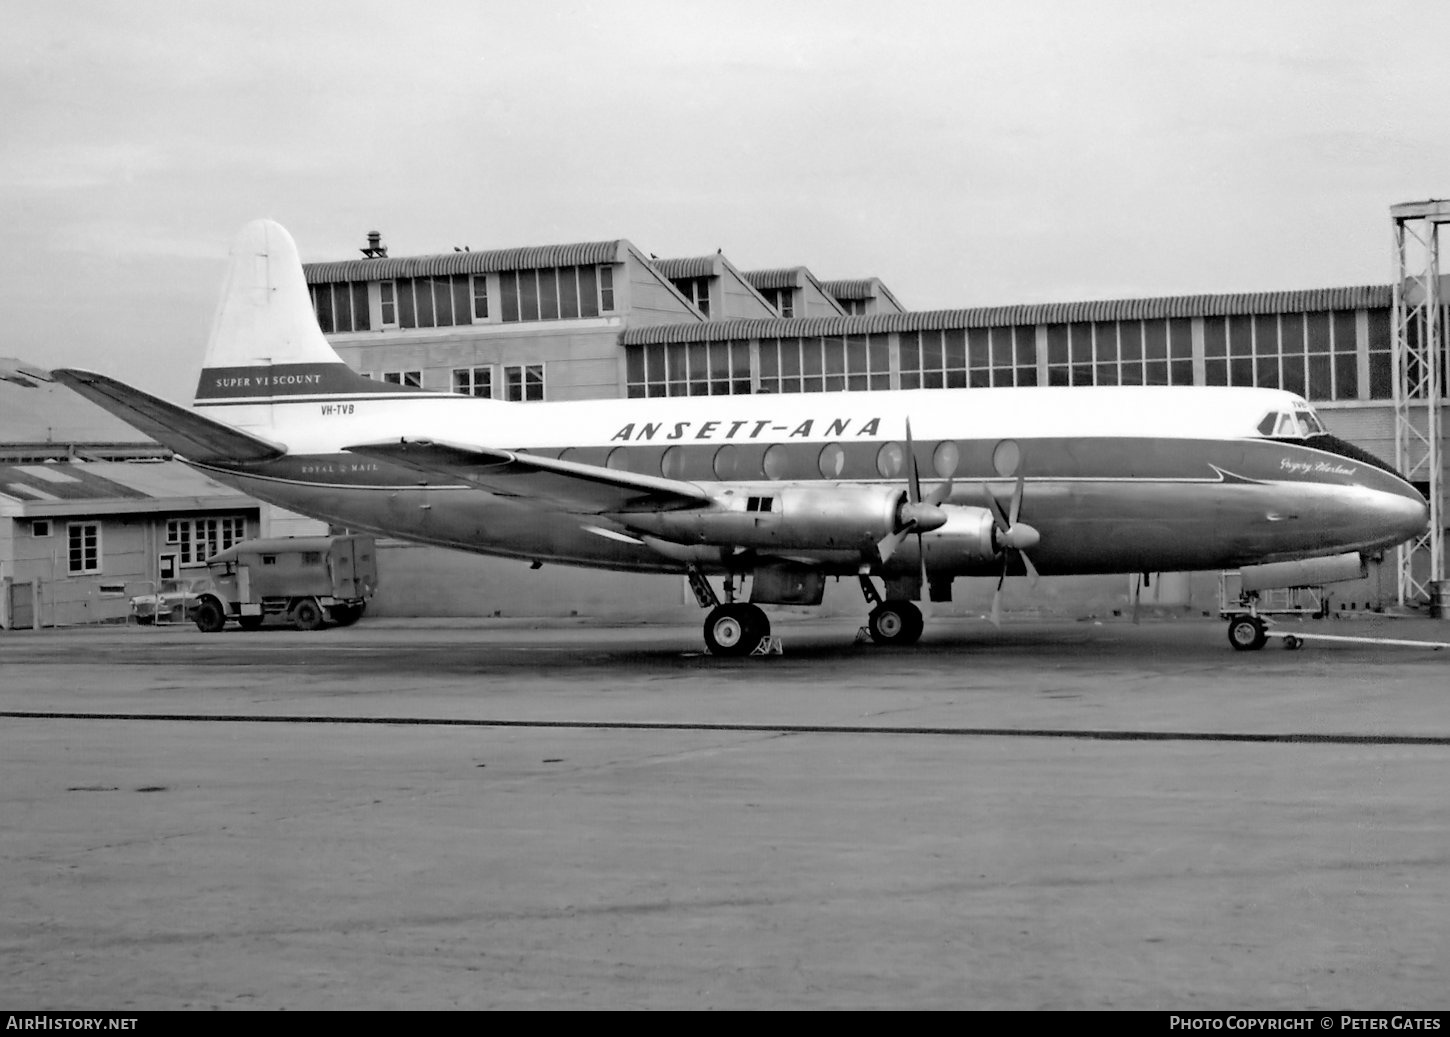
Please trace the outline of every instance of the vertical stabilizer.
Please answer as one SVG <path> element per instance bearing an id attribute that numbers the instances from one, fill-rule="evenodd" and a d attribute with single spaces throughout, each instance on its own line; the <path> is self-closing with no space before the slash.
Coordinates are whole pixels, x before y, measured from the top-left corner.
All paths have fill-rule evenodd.
<path id="1" fill-rule="evenodd" d="M 286 397 L 377 390 L 378 386 L 353 372 L 340 359 L 319 328 L 295 243 L 286 230 L 274 221 L 256 220 L 244 227 L 232 247 L 230 265 L 212 330 L 196 394 L 198 405 L 225 400 L 272 400 Z"/>

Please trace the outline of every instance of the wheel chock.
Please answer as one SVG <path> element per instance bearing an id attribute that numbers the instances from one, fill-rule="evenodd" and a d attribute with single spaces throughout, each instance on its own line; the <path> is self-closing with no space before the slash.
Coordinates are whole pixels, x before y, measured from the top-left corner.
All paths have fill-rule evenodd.
<path id="1" fill-rule="evenodd" d="M 762 638 L 749 655 L 756 656 L 783 655 L 783 648 L 781 640 L 778 636 L 773 635 Z"/>

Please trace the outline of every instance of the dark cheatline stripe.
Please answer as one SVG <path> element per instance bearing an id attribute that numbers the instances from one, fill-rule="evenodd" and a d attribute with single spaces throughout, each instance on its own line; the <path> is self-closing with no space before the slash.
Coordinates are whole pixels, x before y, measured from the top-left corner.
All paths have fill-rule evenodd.
<path id="1" fill-rule="evenodd" d="M 215 368 L 207 368 L 202 371 L 196 393 L 197 401 L 344 394 L 421 393 L 425 390 L 363 378 L 342 362 L 328 362 Z"/>
<path id="2" fill-rule="evenodd" d="M 445 727 L 747 732 L 785 734 L 887 734 L 929 736 L 1042 738 L 1108 741 L 1184 741 L 1252 743 L 1450 746 L 1450 736 L 1293 732 L 1277 733 L 940 727 L 924 726 L 829 725 L 516 720 L 421 717 L 379 717 L 250 715 L 152 714 L 24 711 L 0 711 L 0 719 L 52 719 L 212 723 Z"/>
<path id="3" fill-rule="evenodd" d="M 1256 439 L 1232 441 L 1096 438 L 1021 440 L 1023 473 L 1032 484 L 1066 480 L 1186 482 L 1299 482 L 1364 485 L 1391 492 L 1413 493 L 1407 484 L 1379 466 L 1325 452 L 1320 446 Z M 904 451 L 900 442 L 862 441 L 773 443 L 763 441 L 699 442 L 635 441 L 588 447 L 526 449 L 538 456 L 694 482 L 737 481 L 904 481 Z M 291 455 L 247 470 L 250 475 L 332 485 L 419 486 L 419 476 L 410 470 L 351 454 Z M 1003 482 L 992 466 L 996 440 L 957 440 L 953 479 L 964 488 L 985 480 Z M 932 468 L 937 441 L 915 443 L 917 463 L 924 480 L 941 481 Z M 770 468 L 776 479 L 766 475 L 766 451 L 772 453 Z M 895 465 L 882 466 L 883 449 Z M 514 444 L 482 444 L 516 450 Z"/>

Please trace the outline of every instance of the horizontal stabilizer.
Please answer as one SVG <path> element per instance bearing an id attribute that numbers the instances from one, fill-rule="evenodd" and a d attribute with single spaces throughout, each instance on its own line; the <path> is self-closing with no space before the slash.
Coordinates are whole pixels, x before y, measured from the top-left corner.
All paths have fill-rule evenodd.
<path id="1" fill-rule="evenodd" d="M 246 463 L 269 461 L 286 455 L 286 447 L 218 422 L 100 374 L 75 369 L 59 369 L 51 372 L 52 377 L 188 460 Z"/>
<path id="2" fill-rule="evenodd" d="M 504 450 L 431 441 L 402 440 L 345 447 L 348 452 L 373 457 L 432 475 L 468 482 L 495 494 L 544 501 L 571 511 L 595 514 L 689 509 L 711 503 L 708 494 L 692 483 Z"/>

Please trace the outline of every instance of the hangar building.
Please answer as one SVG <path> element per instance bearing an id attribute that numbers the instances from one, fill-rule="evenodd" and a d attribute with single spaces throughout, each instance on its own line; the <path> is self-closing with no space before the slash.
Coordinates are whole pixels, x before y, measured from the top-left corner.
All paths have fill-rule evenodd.
<path id="1" fill-rule="evenodd" d="M 808 267 L 745 271 L 721 254 L 659 259 L 625 239 L 392 258 L 374 231 L 361 258 L 305 265 L 320 325 L 342 358 L 363 375 L 389 382 L 514 401 L 995 386 L 1218 385 L 1274 387 L 1299 392 L 1315 403 L 1330 432 L 1392 462 L 1396 455 L 1396 303 L 1391 285 L 908 311 L 879 279 L 821 280 Z M 405 565 L 389 565 L 389 608 L 416 614 L 541 614 L 633 602 L 637 611 L 674 610 L 692 599 L 680 585 L 665 593 L 649 589 L 672 582 L 613 574 L 525 575 L 521 564 L 417 549 Z M 1185 576 L 1157 581 L 1160 604 L 1207 608 L 1203 589 Z M 1378 606 L 1393 602 L 1396 592 L 1394 565 L 1388 562 L 1349 594 Z M 1128 589 L 1119 578 L 1109 588 L 1068 593 L 1107 606 L 1126 600 Z M 853 589 L 847 612 L 859 612 Z"/>

